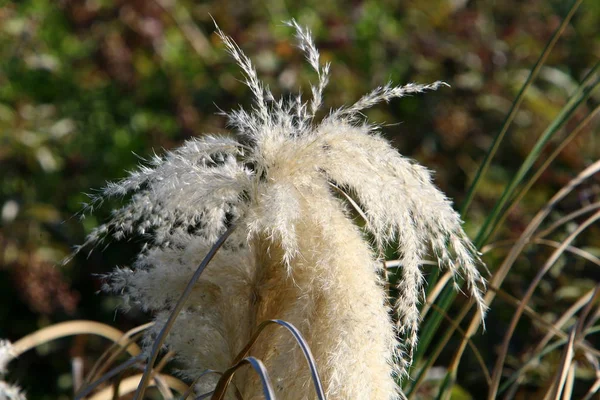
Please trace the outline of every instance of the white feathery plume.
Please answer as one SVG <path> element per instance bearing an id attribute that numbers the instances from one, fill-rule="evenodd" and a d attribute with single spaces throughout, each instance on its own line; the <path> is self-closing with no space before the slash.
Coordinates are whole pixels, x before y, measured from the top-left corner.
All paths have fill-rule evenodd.
<path id="1" fill-rule="evenodd" d="M 481 264 L 477 252 L 463 231 L 459 214 L 453 210 L 450 200 L 433 185 L 430 171 L 399 154 L 371 125 L 361 121 L 361 111 L 383 101 L 438 88 L 443 82 L 427 85 L 381 86 L 352 105 L 335 110 L 319 122 L 314 122 L 329 76 L 329 65 L 322 66 L 310 32 L 291 20 L 301 49 L 320 80 L 311 90 L 312 99 L 309 107 L 300 96 L 276 100 L 259 79 L 251 61 L 229 37 L 216 28 L 226 47 L 240 66 L 255 100 L 252 111 L 236 110 L 226 114 L 238 137 L 206 136 L 186 142 L 182 147 L 152 160 L 120 182 L 110 184 L 91 203 L 98 206 L 106 196 L 131 196 L 125 205 L 114 212 L 112 220 L 96 229 L 83 245 L 96 245 L 107 237 L 144 236 L 148 243 L 131 268 L 117 269 L 106 278 L 105 290 L 121 294 L 128 301 L 154 313 L 157 323 L 145 340 L 151 343 L 201 260 L 221 234 L 234 222 L 237 228 L 202 275 L 165 342 L 185 366 L 183 373 L 193 380 L 206 370 L 226 370 L 263 320 L 281 319 L 293 324 L 303 333 L 315 357 L 329 399 L 398 399 L 402 396 L 395 377 L 405 377 L 418 337 L 419 305 L 423 298 L 422 260 L 429 255 L 436 256 L 441 267 L 448 268 L 457 279 L 461 274 L 483 314 L 486 308 L 481 295 L 486 285 L 476 266 Z M 270 328 L 249 353 L 264 362 L 272 377 L 278 398 L 289 400 L 313 398 L 310 376 L 299 348 L 286 332 Z M 397 249 L 401 264 L 397 303 L 390 305 L 382 277 L 381 250 L 393 244 Z M 246 399 L 262 395 L 258 378 L 250 372 L 240 371 L 233 380 Z M 365 228 L 375 240 L 373 246 L 352 220 L 350 209 L 356 206 L 367 221 Z M 208 391 L 215 382 L 209 380 L 204 382 Z"/>

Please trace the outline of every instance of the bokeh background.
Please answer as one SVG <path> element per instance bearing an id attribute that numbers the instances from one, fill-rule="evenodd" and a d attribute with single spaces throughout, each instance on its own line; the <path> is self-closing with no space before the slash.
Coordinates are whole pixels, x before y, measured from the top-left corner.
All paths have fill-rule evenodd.
<path id="1" fill-rule="evenodd" d="M 101 252 L 81 255 L 65 266 L 59 264 L 96 224 L 110 215 L 111 203 L 81 221 L 78 215 L 89 194 L 137 166 L 143 159 L 204 133 L 227 133 L 225 119 L 217 112 L 249 104 L 251 94 L 240 81 L 241 75 L 214 32 L 213 18 L 255 62 L 259 74 L 277 95 L 308 88 L 308 82 L 316 78 L 294 46 L 291 29 L 281 22 L 293 18 L 312 29 L 323 60 L 332 62 L 332 77 L 325 99 L 325 109 L 353 102 L 369 90 L 390 80 L 395 83 L 445 81 L 452 86 L 435 92 L 394 101 L 365 112 L 368 118 L 381 124 L 383 133 L 406 155 L 435 170 L 436 182 L 459 206 L 483 158 L 527 75 L 567 11 L 570 2 L 562 0 L 502 0 L 343 1 L 225 0 L 204 2 L 184 0 L 25 0 L 0 3 L 0 337 L 14 340 L 49 324 L 72 319 L 91 319 L 127 329 L 149 319 L 138 311 L 116 312 L 117 300 L 100 293 L 100 274 L 130 262 L 138 249 L 138 242 L 114 243 Z M 551 122 L 590 67 L 600 59 L 600 1 L 586 0 L 557 44 L 526 98 L 470 209 L 464 217 L 469 233 L 478 227 L 545 127 Z M 11 364 L 10 380 L 19 381 L 31 399 L 71 398 L 70 358 L 81 355 L 89 364 L 107 343 L 92 337 L 79 337 L 75 340 L 62 340 L 28 353 Z M 563 152 L 507 220 L 495 239 L 515 238 L 547 199 L 600 154 L 597 117 Z M 549 319 L 599 280 L 598 268 L 576 258 L 565 258 L 540 288 L 534 309 Z M 505 290 L 518 298 L 549 252 L 538 250 L 525 255 L 505 283 Z M 476 338 L 480 349 L 493 365 L 495 347 L 514 308 L 498 302 L 484 336 Z M 595 177 L 560 205 L 559 215 L 600 199 L 600 177 Z M 542 334 L 526 323 L 517 331 L 509 361 L 518 364 L 518 356 Z M 483 382 L 467 360 L 460 380 L 464 398 L 476 398 Z M 565 125 L 563 137 L 600 102 L 598 90 Z M 600 229 L 595 225 L 577 244 L 599 257 Z M 521 396 L 536 394 L 535 375 Z M 493 271 L 496 258 L 485 259 Z M 449 362 L 443 354 L 439 365 Z M 540 368 L 536 374 L 552 374 Z"/>

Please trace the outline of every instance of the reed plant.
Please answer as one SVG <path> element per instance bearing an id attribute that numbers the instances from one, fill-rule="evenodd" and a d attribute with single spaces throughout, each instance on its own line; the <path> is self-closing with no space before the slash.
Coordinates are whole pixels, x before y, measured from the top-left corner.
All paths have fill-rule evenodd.
<path id="1" fill-rule="evenodd" d="M 45 329 L 11 345 L 4 341 L 0 347 L 0 373 L 10 360 L 38 344 L 68 335 L 97 333 L 115 342 L 78 386 L 76 398 L 111 398 L 135 391 L 135 398 L 142 399 L 148 386 L 157 386 L 163 398 L 173 398 L 172 389 L 185 398 L 280 399 L 340 399 L 457 398 L 458 369 L 468 345 L 473 350 L 489 388 L 485 398 L 511 397 L 530 371 L 553 354 L 559 355 L 540 399 L 568 399 L 573 392 L 579 369 L 592 367 L 597 372 L 584 398 L 592 398 L 600 387 L 597 349 L 586 339 L 598 331 L 600 285 L 583 294 L 558 320 L 549 322 L 529 305 L 538 284 L 566 252 L 600 265 L 598 257 L 574 245 L 577 237 L 600 218 L 599 203 L 592 203 L 550 224 L 549 217 L 560 202 L 600 171 L 598 160 L 576 175 L 543 206 L 515 241 L 493 242 L 494 237 L 510 213 L 562 149 L 593 122 L 599 107 L 588 113 L 543 162 L 538 162 L 543 150 L 599 86 L 598 64 L 592 67 L 549 127 L 544 131 L 484 221 L 472 244 L 463 230 L 460 214 L 454 210 L 451 201 L 433 185 L 430 171 L 401 155 L 380 135 L 380 127 L 367 122 L 361 112 L 377 103 L 444 87 L 444 83 L 381 86 L 349 106 L 322 113 L 323 94 L 329 80 L 329 64 L 322 64 L 309 31 L 291 21 L 299 46 L 318 78 L 307 103 L 300 94 L 277 99 L 259 79 L 250 60 L 224 32 L 216 30 L 240 68 L 255 100 L 250 110 L 225 112 L 233 133 L 229 136 L 205 135 L 161 156 L 156 156 L 121 181 L 109 184 L 87 207 L 90 212 L 111 196 L 126 199 L 109 222 L 95 229 L 77 252 L 93 248 L 108 240 L 143 236 L 146 244 L 131 268 L 119 268 L 104 277 L 104 290 L 122 296 L 125 307 L 134 306 L 154 314 L 154 321 L 128 333 L 116 332 L 109 327 L 85 321 Z M 581 1 L 575 1 L 526 80 L 474 178 L 460 213 L 468 219 L 469 207 L 528 90 Z M 500 298 L 516 308 L 491 370 L 472 340 L 488 309 Z M 532 246 L 549 246 L 553 249 L 519 300 L 501 289 L 516 261 Z M 518 369 L 507 369 L 507 354 L 516 325 L 526 315 L 548 333 Z M 452 362 L 436 381 L 434 365 L 443 351 L 453 353 Z M 470 296 L 451 319 L 450 308 L 463 285 Z M 24 398 L 17 387 L 3 383 L 0 392 L 8 399 Z M 499 261 L 491 265 L 487 292 L 480 256 Z M 172 358 L 177 362 L 179 380 L 161 371 Z M 554 236 L 567 225 L 583 219 L 558 240 Z M 141 373 L 124 378 L 123 371 L 134 368 Z M 131 357 L 114 366 L 126 351 Z M 433 395 L 424 389 L 435 380 Z M 455 331 L 461 338 L 448 347 Z M 432 273 L 427 277 L 423 270 L 433 263 Z"/>

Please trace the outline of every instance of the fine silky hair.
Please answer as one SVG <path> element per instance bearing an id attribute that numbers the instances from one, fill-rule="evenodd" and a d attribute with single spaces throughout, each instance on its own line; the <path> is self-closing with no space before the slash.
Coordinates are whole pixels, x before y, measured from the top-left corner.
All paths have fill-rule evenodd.
<path id="1" fill-rule="evenodd" d="M 218 33 L 243 72 L 254 101 L 251 110 L 239 109 L 226 113 L 233 135 L 206 135 L 187 141 L 183 146 L 153 159 L 119 182 L 109 184 L 92 200 L 90 208 L 110 197 L 126 197 L 125 205 L 115 211 L 110 221 L 94 230 L 82 246 L 95 246 L 107 238 L 143 237 L 146 245 L 130 268 L 118 268 L 105 277 L 104 290 L 122 295 L 126 305 L 135 305 L 153 314 L 156 322 L 144 339 L 148 350 L 203 257 L 230 226 L 236 228 L 201 276 L 167 338 L 166 347 L 175 352 L 183 375 L 193 381 L 207 370 L 226 371 L 263 320 L 276 319 L 287 321 L 301 331 L 313 354 L 328 399 L 392 400 L 403 397 L 397 382 L 405 378 L 418 337 L 420 305 L 424 298 L 423 260 L 432 257 L 464 282 L 482 314 L 486 309 L 481 295 L 486 283 L 478 271 L 479 255 L 462 229 L 460 216 L 452 207 L 451 201 L 433 185 L 430 171 L 398 153 L 360 113 L 377 103 L 437 88 L 445 83 L 379 86 L 352 105 L 335 109 L 316 119 L 330 75 L 329 63 L 322 66 L 310 32 L 291 20 L 300 47 L 319 79 L 311 89 L 311 100 L 305 103 L 300 94 L 278 99 L 261 83 L 249 58 L 219 29 Z M 248 353 L 265 363 L 279 399 L 307 399 L 315 397 L 308 366 L 297 344 L 287 330 L 269 326 Z M 259 379 L 249 367 L 236 372 L 233 382 L 246 400 L 263 398 Z M 394 246 L 399 260 L 396 300 L 392 301 L 384 280 L 384 249 Z M 213 390 L 218 375 L 208 374 L 197 382 L 198 394 Z"/>

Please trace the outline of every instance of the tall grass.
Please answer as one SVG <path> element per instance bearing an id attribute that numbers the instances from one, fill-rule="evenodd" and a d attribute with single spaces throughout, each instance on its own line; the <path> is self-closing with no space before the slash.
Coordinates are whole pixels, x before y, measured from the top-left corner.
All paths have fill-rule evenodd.
<path id="1" fill-rule="evenodd" d="M 106 337 L 114 343 L 76 388 L 75 398 L 118 398 L 134 391 L 140 400 L 149 386 L 156 386 L 164 399 L 175 398 L 172 390 L 187 398 L 288 398 L 390 399 L 401 395 L 411 399 L 434 397 L 438 399 L 459 398 L 459 370 L 468 347 L 474 352 L 488 394 L 474 398 L 514 398 L 520 385 L 529 384 L 530 373 L 543 364 L 547 375 L 538 382 L 540 399 L 567 399 L 583 391 L 583 398 L 590 399 L 600 390 L 599 352 L 588 339 L 599 330 L 600 285 L 590 289 L 553 321 L 535 310 L 535 291 L 558 261 L 568 253 L 600 267 L 600 259 L 588 249 L 576 247 L 577 238 L 600 219 L 600 203 L 591 203 L 552 223 L 549 216 L 564 200 L 600 171 L 600 161 L 595 161 L 577 174 L 542 206 L 517 239 L 497 240 L 504 221 L 570 140 L 589 129 L 599 108 L 589 111 L 569 134 L 554 139 L 589 101 L 600 83 L 597 64 L 592 67 L 549 126 L 543 131 L 482 224 L 474 241 L 490 271 L 487 293 L 479 294 L 481 280 L 475 268 L 476 257 L 446 199 L 430 185 L 428 173 L 390 153 L 386 142 L 363 139 L 354 119 L 359 111 L 379 101 L 440 86 L 380 87 L 349 108 L 340 108 L 315 128 L 312 124 L 328 79 L 329 65 L 321 66 L 309 32 L 295 25 L 303 49 L 319 77 L 310 105 L 298 100 L 277 103 L 259 81 L 250 62 L 231 40 L 222 35 L 230 51 L 246 72 L 246 81 L 256 100 L 254 113 L 234 112 L 230 116 L 241 132 L 249 132 L 249 140 L 241 142 L 211 139 L 189 143 L 187 147 L 155 161 L 124 181 L 106 188 L 110 196 L 138 190 L 130 204 L 149 207 L 134 217 L 135 208 L 120 209 L 115 220 L 92 236 L 92 243 L 111 233 L 120 238 L 142 220 L 142 230 L 152 232 L 157 247 L 142 255 L 139 274 L 123 269 L 109 277 L 108 289 L 124 292 L 129 299 L 156 301 L 143 306 L 158 313 L 157 321 L 126 333 L 87 320 L 49 327 L 10 345 L 0 346 L 0 372 L 11 359 L 34 347 L 60 337 L 90 333 Z M 377 313 L 377 307 L 388 311 L 376 289 L 386 287 L 374 274 L 359 275 L 374 280 L 373 291 L 359 293 L 374 296 L 373 313 L 357 320 L 355 306 L 346 303 L 344 313 L 336 307 L 325 308 L 331 314 L 312 320 L 300 313 L 329 294 L 326 280 L 343 277 L 343 263 L 322 281 L 312 296 L 274 296 L 276 302 L 295 299 L 295 310 L 272 306 L 284 316 L 249 310 L 251 317 L 233 306 L 210 313 L 227 313 L 230 351 L 218 364 L 220 369 L 193 369 L 200 350 L 212 356 L 224 350 L 216 344 L 193 344 L 195 326 L 208 339 L 218 331 L 204 314 L 194 316 L 193 306 L 211 295 L 223 302 L 226 296 L 239 296 L 246 274 L 220 276 L 210 272 L 213 257 L 218 268 L 259 260 L 269 267 L 283 270 L 277 279 L 291 279 L 293 284 L 276 286 L 276 290 L 285 291 L 309 287 L 295 271 L 305 265 L 309 249 L 325 260 L 327 269 L 348 258 L 332 245 L 339 229 L 355 229 L 341 223 L 351 208 L 363 219 L 364 229 L 375 237 L 375 255 L 360 259 L 373 271 L 398 284 L 396 313 L 393 318 L 403 343 L 399 353 L 388 331 L 373 336 L 372 329 L 386 329 L 391 320 Z M 301 133 L 311 136 L 305 147 L 318 146 L 321 159 L 339 150 L 368 172 L 352 171 L 360 185 L 343 175 L 353 168 L 345 160 L 313 165 L 320 175 L 327 168 L 324 187 L 303 209 L 288 195 L 293 185 L 271 191 L 247 183 L 250 174 L 260 183 L 270 178 L 274 164 Z M 473 180 L 461 209 L 463 219 L 469 219 L 469 208 L 503 140 L 510 136 L 510 125 L 529 89 L 582 1 L 575 1 L 529 74 Z M 471 312 L 478 302 L 480 308 L 515 307 L 497 352 L 477 347 L 475 336 L 484 314 Z M 517 262 L 535 245 L 554 249 L 539 267 L 520 298 L 513 298 L 502 286 L 515 270 Z M 210 206 L 192 204 L 188 207 L 205 207 L 202 222 L 162 214 L 168 201 L 185 202 L 190 197 L 209 201 L 215 190 L 232 191 L 218 195 L 227 199 L 212 215 Z M 515 363 L 510 354 L 511 339 L 523 318 L 528 318 L 546 334 Z M 171 174 L 204 173 L 206 165 L 221 183 L 197 191 L 185 192 L 186 176 L 177 188 L 185 195 L 172 194 L 173 184 L 158 186 Z M 205 240 L 178 254 L 166 249 L 179 226 L 163 224 L 168 219 L 204 231 Z M 183 264 L 177 256 L 197 262 L 175 280 L 167 275 L 159 282 L 144 265 L 151 262 Z M 376 202 L 382 191 L 407 182 L 421 190 L 422 200 L 401 192 L 399 202 Z M 187 384 L 161 371 L 173 356 L 187 365 Z M 467 281 L 473 300 L 457 303 L 454 287 L 463 283 L 452 279 L 460 271 Z M 371 343 L 379 344 L 381 363 L 372 371 L 361 367 Z M 344 342 L 330 336 L 350 333 L 368 344 L 341 349 L 345 354 L 332 356 Z M 231 256 L 247 237 L 265 255 Z M 250 310 L 260 293 L 255 287 L 232 300 Z M 395 237 L 400 258 L 376 265 Z M 267 197 L 270 202 L 250 211 L 237 208 L 235 201 L 244 202 Z M 426 286 L 420 270 L 425 264 L 448 266 L 446 274 L 433 269 Z M 325 208 L 330 214 L 315 223 L 299 222 L 307 210 L 312 217 Z M 293 130 L 292 141 L 272 144 L 281 128 Z M 19 400 L 23 395 L 13 386 L 0 386 L 1 395 Z M 368 156 L 382 157 L 383 164 L 364 161 L 359 146 L 374 148 Z M 285 174 L 294 174 L 306 154 L 292 154 L 298 165 L 285 165 Z M 450 364 L 440 368 L 437 362 L 442 353 L 452 353 Z M 359 248 L 362 244 L 358 231 L 344 239 Z M 186 157 L 200 147 L 204 158 L 189 163 Z M 190 354 L 167 353 L 158 361 L 166 341 L 170 347 Z M 434 249 L 435 261 L 425 263 L 426 246 Z M 293 183 L 299 186 L 310 172 L 302 170 Z M 135 342 L 146 331 L 145 353 Z M 540 159 L 551 143 L 555 150 L 542 163 Z M 402 395 L 389 382 L 391 374 L 402 387 Z M 171 162 L 159 180 L 151 174 Z M 401 215 L 386 207 L 406 207 L 411 208 Z M 248 224 L 239 216 L 251 212 L 255 220 Z M 339 215 L 334 214 L 337 203 L 348 207 Z M 143 224 L 151 214 L 165 219 Z M 347 293 L 338 287 L 331 302 Z M 272 119 L 270 101 L 281 114 Z M 393 161 L 405 169 L 386 170 Z M 368 329 L 353 331 L 355 325 L 365 323 Z M 381 324 L 367 325 L 374 314 Z M 126 376 L 124 372 L 133 369 L 144 372 Z M 251 228 L 240 233 L 240 221 Z M 303 233 L 315 236 L 311 240 L 299 238 Z M 325 140 L 310 132 L 322 130 Z M 260 154 L 253 148 L 258 142 L 262 146 Z M 147 202 L 161 200 L 161 208 Z M 577 374 L 591 369 L 596 375 Z M 273 356 L 273 349 L 286 350 Z M 183 288 L 175 295 L 171 288 Z M 364 255 L 351 249 L 348 254 Z M 225 255 L 218 259 L 222 245 Z"/>

